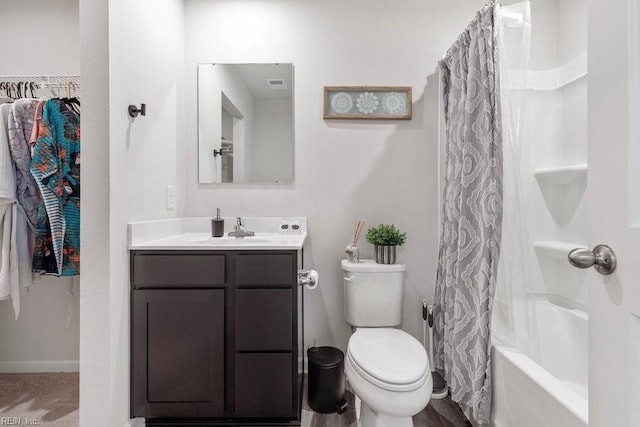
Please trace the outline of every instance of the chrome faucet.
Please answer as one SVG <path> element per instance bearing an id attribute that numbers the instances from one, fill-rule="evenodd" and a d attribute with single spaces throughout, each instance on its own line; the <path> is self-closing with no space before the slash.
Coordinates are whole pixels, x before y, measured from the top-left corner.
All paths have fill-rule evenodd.
<path id="1" fill-rule="evenodd" d="M 254 236 L 256 234 L 252 231 L 247 231 L 244 227 L 244 222 L 242 218 L 241 217 L 237 217 L 237 223 L 234 227 L 234 231 L 228 232 L 228 236 L 237 238 L 248 237 Z"/>

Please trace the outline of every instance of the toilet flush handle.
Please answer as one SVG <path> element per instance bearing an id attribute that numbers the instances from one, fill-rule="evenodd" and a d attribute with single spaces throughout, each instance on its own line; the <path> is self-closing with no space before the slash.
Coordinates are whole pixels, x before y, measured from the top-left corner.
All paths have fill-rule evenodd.
<path id="1" fill-rule="evenodd" d="M 346 275 L 345 273 L 344 280 L 347 281 L 352 281 L 356 278 L 355 277 L 354 275 Z"/>

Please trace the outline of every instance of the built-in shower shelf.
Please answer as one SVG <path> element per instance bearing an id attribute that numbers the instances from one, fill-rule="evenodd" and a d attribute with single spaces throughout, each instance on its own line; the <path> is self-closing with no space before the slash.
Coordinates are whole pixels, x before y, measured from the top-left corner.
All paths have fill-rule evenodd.
<path id="1" fill-rule="evenodd" d="M 579 164 L 547 168 L 539 168 L 534 170 L 534 176 L 539 179 L 550 180 L 558 184 L 563 184 L 586 178 L 588 168 L 586 163 L 582 164 Z"/>
<path id="2" fill-rule="evenodd" d="M 548 70 L 538 71 L 531 71 L 529 75 L 529 84 L 532 89 L 537 90 L 557 90 L 587 76 L 587 54 L 583 54 L 557 68 Z"/>
<path id="3" fill-rule="evenodd" d="M 538 241 L 534 243 L 534 248 L 539 252 L 553 257 L 558 258 L 566 259 L 570 251 L 576 248 L 586 248 L 587 246 L 582 244 L 561 242 L 555 241 Z"/>
<path id="4" fill-rule="evenodd" d="M 588 66 L 586 52 L 570 61 L 556 68 L 541 70 L 512 70 L 511 73 L 513 77 L 510 89 L 520 89 L 524 88 L 536 91 L 552 91 L 560 89 L 573 83 L 585 78 L 587 75 Z"/>

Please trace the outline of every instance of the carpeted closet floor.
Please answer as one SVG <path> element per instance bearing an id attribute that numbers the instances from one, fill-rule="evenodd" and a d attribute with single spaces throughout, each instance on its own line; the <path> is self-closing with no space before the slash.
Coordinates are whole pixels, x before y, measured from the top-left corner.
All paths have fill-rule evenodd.
<path id="1" fill-rule="evenodd" d="M 30 425 L 65 427 L 78 427 L 79 377 L 79 373 L 44 373 L 42 374 L 0 374 L 0 420 L 4 417 L 10 417 L 4 424 L 9 425 Z M 414 427 L 462 427 L 471 426 L 457 405 L 448 398 L 440 400 L 432 400 L 422 412 L 414 417 Z M 353 395 L 348 391 L 346 397 L 349 402 L 349 409 L 344 414 L 319 414 L 312 411 L 307 402 L 305 385 L 301 426 L 306 427 L 355 427 L 355 415 Z"/>
<path id="2" fill-rule="evenodd" d="M 78 427 L 79 387 L 79 373 L 39 373 L 37 374 L 0 374 L 0 420 L 4 420 L 4 425 L 31 425 L 65 427 Z"/>

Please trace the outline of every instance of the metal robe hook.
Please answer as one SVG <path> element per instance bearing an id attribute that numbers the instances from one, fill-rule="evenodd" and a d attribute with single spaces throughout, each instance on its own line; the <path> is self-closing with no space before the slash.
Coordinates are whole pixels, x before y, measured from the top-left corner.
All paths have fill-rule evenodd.
<path id="1" fill-rule="evenodd" d="M 133 118 L 137 117 L 139 113 L 143 116 L 146 116 L 146 104 L 142 103 L 140 107 L 141 108 L 138 108 L 134 105 L 129 105 L 128 110 L 129 116 Z"/>

